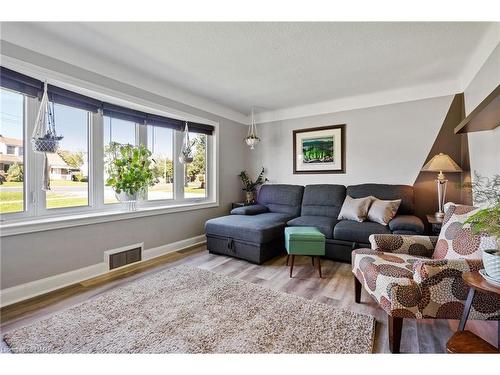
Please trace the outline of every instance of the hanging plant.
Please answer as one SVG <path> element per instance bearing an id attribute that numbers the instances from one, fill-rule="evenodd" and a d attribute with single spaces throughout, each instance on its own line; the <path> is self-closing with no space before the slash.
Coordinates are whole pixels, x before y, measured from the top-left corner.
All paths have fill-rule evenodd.
<path id="1" fill-rule="evenodd" d="M 44 90 L 41 102 L 31 140 L 34 152 L 43 153 L 56 153 L 59 147 L 59 141 L 64 137 L 56 135 L 54 105 L 48 100 L 47 85 L 46 81 L 44 85 Z"/>
<path id="2" fill-rule="evenodd" d="M 181 164 L 188 164 L 192 162 L 193 162 L 193 147 L 195 142 L 193 140 L 192 144 L 189 139 L 189 131 L 187 121 L 185 124 L 184 132 L 184 136 L 183 143 L 178 159 Z"/>

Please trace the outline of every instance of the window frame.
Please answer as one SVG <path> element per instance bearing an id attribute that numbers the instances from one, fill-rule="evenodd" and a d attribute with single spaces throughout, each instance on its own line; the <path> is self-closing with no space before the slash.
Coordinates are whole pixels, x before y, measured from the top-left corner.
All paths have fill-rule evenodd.
<path id="1" fill-rule="evenodd" d="M 36 201 L 36 216 L 45 217 L 56 216 L 60 216 L 77 212 L 85 212 L 94 210 L 94 181 L 93 169 L 94 167 L 92 161 L 94 152 L 93 143 L 93 121 L 94 117 L 91 112 L 86 111 L 87 113 L 87 158 L 88 168 L 87 201 L 87 205 L 66 207 L 60 207 L 48 208 L 46 204 L 46 191 L 42 191 L 43 169 L 44 158 L 42 154 L 35 153 L 35 157 L 38 163 L 39 167 L 37 165 L 35 172 L 35 189 L 38 193 L 38 198 Z M 31 148 L 29 152 L 34 152 Z M 72 108 L 70 106 L 64 105 L 64 106 Z"/>
<path id="2" fill-rule="evenodd" d="M 63 207 L 59 208 L 45 208 L 45 192 L 41 190 L 42 180 L 43 155 L 35 153 L 32 149 L 30 140 L 40 103 L 39 98 L 29 96 L 19 93 L 24 99 L 23 118 L 24 178 L 24 211 L 0 214 L 0 237 L 17 234 L 31 232 L 34 225 L 44 229 L 51 223 L 58 223 L 56 227 L 68 227 L 80 225 L 86 225 L 94 221 L 99 222 L 119 220 L 123 218 L 139 217 L 219 206 L 218 187 L 218 155 L 217 144 L 219 123 L 208 120 L 201 120 L 214 125 L 215 129 L 213 135 L 207 135 L 206 166 L 205 179 L 206 197 L 194 198 L 184 198 L 183 171 L 177 157 L 182 145 L 183 132 L 173 129 L 173 152 L 174 172 L 173 199 L 145 200 L 139 201 L 135 212 L 127 212 L 121 203 L 104 204 L 104 116 L 100 109 L 97 113 L 89 112 L 88 116 L 88 161 L 89 169 L 88 206 Z M 136 144 L 141 143 L 147 145 L 147 125 L 136 123 Z M 167 107 L 162 111 L 155 109 L 158 105 L 150 107 L 128 101 L 131 108 L 138 107 L 146 110 L 151 107 L 151 112 L 171 116 Z"/>

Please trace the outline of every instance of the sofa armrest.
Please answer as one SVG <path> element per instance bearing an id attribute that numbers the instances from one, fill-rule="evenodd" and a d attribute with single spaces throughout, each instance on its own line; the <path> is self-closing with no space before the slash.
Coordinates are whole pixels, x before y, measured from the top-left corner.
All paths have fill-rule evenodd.
<path id="1" fill-rule="evenodd" d="M 425 282 L 430 283 L 434 285 L 434 281 L 438 282 L 447 277 L 456 278 L 461 278 L 464 272 L 471 272 L 478 271 L 483 268 L 483 262 L 479 259 L 423 259 L 414 263 L 413 268 L 415 282 L 421 284 Z"/>
<path id="2" fill-rule="evenodd" d="M 372 234 L 369 238 L 372 249 L 377 251 L 386 252 L 406 254 L 418 256 L 431 257 L 433 253 L 438 237 L 434 236 L 408 235 L 388 234 Z"/>
<path id="3" fill-rule="evenodd" d="M 425 228 L 424 224 L 420 218 L 416 216 L 412 215 L 396 215 L 388 224 L 389 228 L 392 232 L 399 231 L 408 231 L 413 232 L 416 234 L 420 234 L 424 233 Z"/>
<path id="4" fill-rule="evenodd" d="M 257 204 L 255 205 L 246 206 L 234 208 L 230 213 L 234 215 L 255 215 L 263 213 L 269 212 L 268 208 L 267 207 L 262 205 Z"/>

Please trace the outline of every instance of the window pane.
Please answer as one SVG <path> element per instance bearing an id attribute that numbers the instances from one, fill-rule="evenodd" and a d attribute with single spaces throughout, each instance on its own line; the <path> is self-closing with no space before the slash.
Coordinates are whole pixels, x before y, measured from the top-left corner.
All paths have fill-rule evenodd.
<path id="1" fill-rule="evenodd" d="M 193 157 L 193 162 L 186 165 L 185 169 L 184 198 L 201 198 L 206 197 L 206 170 L 207 138 L 207 134 L 189 133 L 190 142 L 194 144 Z"/>
<path id="2" fill-rule="evenodd" d="M 1 111 L 0 112 L 0 213 L 5 213 L 20 212 L 24 210 L 24 159 L 23 154 L 24 130 L 24 95 L 11 91 L 5 89 L 1 89 L 0 94 Z"/>
<path id="3" fill-rule="evenodd" d="M 114 142 L 122 144 L 127 144 L 136 145 L 136 124 L 133 122 L 112 118 L 108 116 L 104 116 L 104 150 L 105 154 L 108 147 L 111 142 Z M 104 186 L 104 204 L 119 203 L 111 186 Z M 107 181 L 106 164 L 104 167 L 104 181 Z"/>
<path id="4" fill-rule="evenodd" d="M 84 206 L 88 205 L 88 179 L 89 173 L 88 150 L 89 112 L 75 108 L 58 104 L 54 104 L 54 109 L 56 132 L 64 137 L 60 142 L 58 152 L 53 154 L 47 154 L 50 170 L 50 182 L 51 190 L 46 192 L 46 207 L 50 209 L 55 208 Z"/>
<path id="5" fill-rule="evenodd" d="M 152 126 L 148 125 L 148 132 L 147 136 L 148 142 L 148 149 L 153 153 L 153 158 L 156 162 L 156 167 L 161 175 L 159 179 L 161 181 L 156 185 L 148 189 L 148 200 L 173 199 L 173 182 L 174 178 L 173 161 L 173 130 L 165 128 Z"/>

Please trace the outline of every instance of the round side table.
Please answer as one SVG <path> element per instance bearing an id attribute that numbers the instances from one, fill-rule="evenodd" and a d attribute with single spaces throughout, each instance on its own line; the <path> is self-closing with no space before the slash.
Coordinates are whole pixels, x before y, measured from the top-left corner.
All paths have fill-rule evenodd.
<path id="1" fill-rule="evenodd" d="M 499 287 L 487 282 L 478 272 L 467 272 L 463 274 L 463 280 L 470 288 L 466 301 L 463 314 L 459 324 L 458 330 L 450 339 L 447 343 L 447 353 L 499 353 L 500 343 L 500 321 L 498 321 L 498 348 L 496 348 L 476 335 L 469 331 L 464 330 L 476 291 L 494 294 L 498 298 L 500 298 L 500 287 Z"/>

